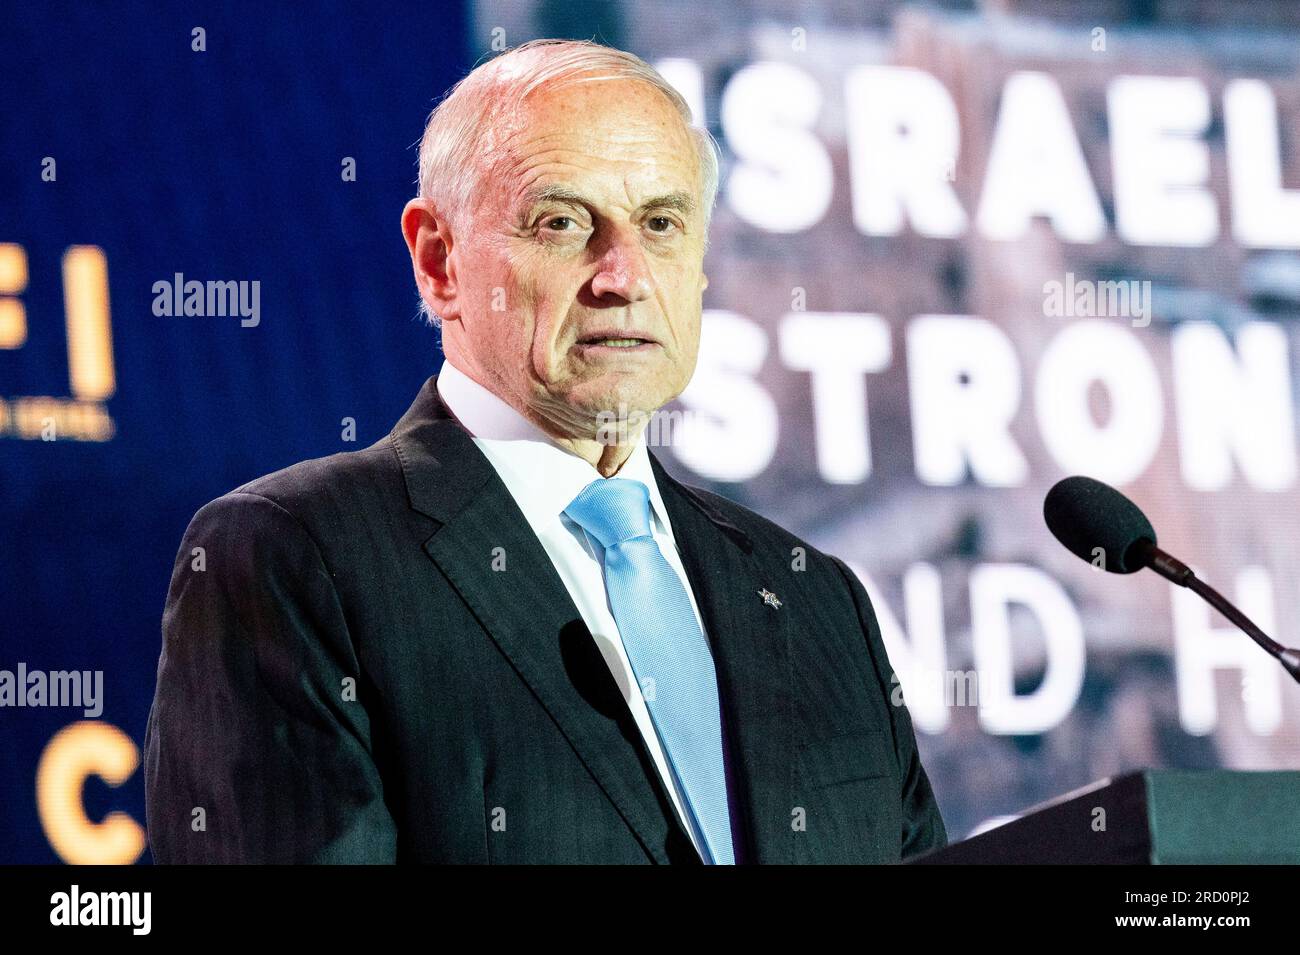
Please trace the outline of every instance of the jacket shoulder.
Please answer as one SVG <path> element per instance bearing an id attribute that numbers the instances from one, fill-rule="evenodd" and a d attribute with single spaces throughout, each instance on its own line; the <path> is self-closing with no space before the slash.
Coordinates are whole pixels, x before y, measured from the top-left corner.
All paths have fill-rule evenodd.
<path id="1" fill-rule="evenodd" d="M 720 494 L 683 482 L 678 482 L 692 494 L 750 537 L 756 549 L 767 550 L 779 550 L 789 554 L 794 548 L 801 548 L 810 562 L 820 564 L 824 562 L 827 570 L 838 559 L 816 547 L 780 525 L 749 508 Z"/>
<path id="2" fill-rule="evenodd" d="M 405 503 L 405 485 L 400 463 L 390 434 L 367 448 L 306 459 L 249 481 L 227 492 L 204 506 L 209 509 L 251 497 L 266 499 L 308 528 L 329 526 L 343 521 L 346 516 L 369 513 L 375 508 L 391 506 L 393 495 Z"/>

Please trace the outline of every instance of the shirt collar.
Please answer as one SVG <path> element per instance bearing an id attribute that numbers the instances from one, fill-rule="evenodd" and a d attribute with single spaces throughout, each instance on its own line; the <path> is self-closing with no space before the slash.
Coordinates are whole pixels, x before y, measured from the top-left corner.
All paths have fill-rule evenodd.
<path id="1" fill-rule="evenodd" d="M 584 487 L 603 476 L 587 461 L 554 443 L 553 439 L 504 400 L 445 359 L 436 383 L 440 397 L 485 453 L 536 531 L 543 522 L 560 515 Z M 638 480 L 648 488 L 652 514 L 662 532 L 672 537 L 671 524 L 654 476 L 643 433 L 632 453 L 613 477 Z"/>

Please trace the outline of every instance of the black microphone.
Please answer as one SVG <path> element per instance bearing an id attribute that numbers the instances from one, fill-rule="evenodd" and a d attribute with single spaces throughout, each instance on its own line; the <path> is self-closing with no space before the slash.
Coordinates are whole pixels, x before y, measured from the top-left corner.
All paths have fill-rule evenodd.
<path id="1" fill-rule="evenodd" d="M 1300 683 L 1300 651 L 1279 645 L 1221 595 L 1203 582 L 1183 563 L 1156 546 L 1157 538 L 1151 523 L 1139 508 L 1119 491 L 1097 480 L 1081 476 L 1062 479 L 1052 487 L 1044 500 L 1044 518 L 1053 535 L 1070 551 L 1085 561 L 1109 572 L 1127 574 L 1149 567 L 1167 579 L 1198 594 L 1281 663 L 1296 681 Z"/>

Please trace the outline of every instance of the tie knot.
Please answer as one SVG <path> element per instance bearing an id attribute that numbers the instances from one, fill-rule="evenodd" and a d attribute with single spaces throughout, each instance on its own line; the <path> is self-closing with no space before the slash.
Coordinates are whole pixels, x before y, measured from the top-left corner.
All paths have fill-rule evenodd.
<path id="1" fill-rule="evenodd" d="M 639 537 L 651 536 L 648 488 L 644 483 L 632 479 L 602 478 L 593 481 L 582 490 L 566 508 L 564 513 L 596 538 L 605 548 Z"/>

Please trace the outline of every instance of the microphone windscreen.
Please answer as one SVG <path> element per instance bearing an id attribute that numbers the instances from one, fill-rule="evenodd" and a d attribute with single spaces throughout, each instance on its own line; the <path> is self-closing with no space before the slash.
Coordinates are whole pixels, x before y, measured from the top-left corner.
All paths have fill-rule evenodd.
<path id="1" fill-rule="evenodd" d="M 1149 560 L 1151 546 L 1157 542 L 1155 531 L 1147 518 L 1135 504 L 1117 490 L 1097 480 L 1081 476 L 1064 478 L 1051 488 L 1044 501 L 1044 518 L 1053 535 L 1070 551 L 1089 563 L 1098 565 L 1098 557 L 1103 557 L 1102 569 L 1112 572 L 1126 574 L 1142 569 Z"/>

